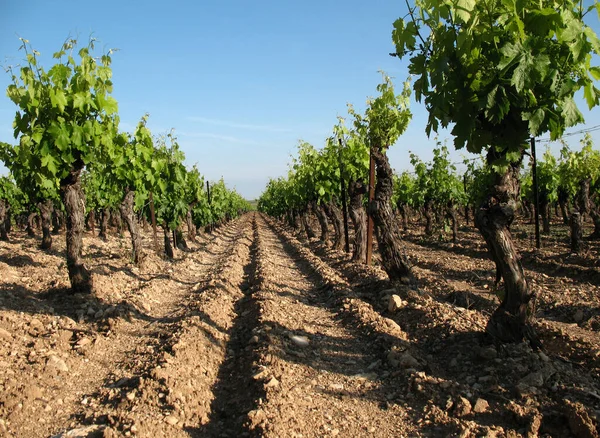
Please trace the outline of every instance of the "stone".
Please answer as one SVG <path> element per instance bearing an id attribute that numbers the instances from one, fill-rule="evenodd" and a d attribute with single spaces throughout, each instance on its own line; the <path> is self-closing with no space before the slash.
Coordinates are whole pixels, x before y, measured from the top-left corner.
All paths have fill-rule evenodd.
<path id="1" fill-rule="evenodd" d="M 486 399 L 478 398 L 475 403 L 473 407 L 473 411 L 476 413 L 483 413 L 488 411 L 489 409 L 489 404 Z"/>
<path id="2" fill-rule="evenodd" d="M 52 369 L 57 370 L 63 372 L 68 372 L 69 368 L 64 360 L 55 355 L 50 355 L 47 360 L 46 364 L 46 368 L 48 369 Z"/>
<path id="3" fill-rule="evenodd" d="M 401 299 L 398 295 L 393 295 L 389 298 L 388 305 L 388 311 L 393 313 L 396 312 L 402 308 L 406 306 L 407 303 Z"/>
<path id="4" fill-rule="evenodd" d="M 468 415 L 472 412 L 472 408 L 471 404 L 467 398 L 461 396 L 456 402 L 454 405 L 454 415 L 457 417 L 463 417 Z"/>
<path id="5" fill-rule="evenodd" d="M 416 368 L 420 366 L 419 361 L 410 354 L 408 352 L 404 352 L 398 359 L 401 366 L 405 368 Z"/>
<path id="6" fill-rule="evenodd" d="M 170 415 L 169 415 L 164 418 L 164 420 L 165 422 L 170 425 L 176 425 L 179 421 L 177 417 Z"/>
<path id="7" fill-rule="evenodd" d="M 279 381 L 274 377 L 273 377 L 263 386 L 270 388 L 276 387 L 279 386 Z"/>
<path id="8" fill-rule="evenodd" d="M 304 336 L 292 335 L 288 336 L 292 342 L 296 345 L 303 348 L 308 346 L 310 342 L 308 338 Z"/>
<path id="9" fill-rule="evenodd" d="M 576 323 L 580 323 L 582 322 L 584 318 L 584 314 L 581 308 L 580 310 L 577 310 L 573 317 L 573 319 Z"/>
<path id="10" fill-rule="evenodd" d="M 95 436 L 105 428 L 103 426 L 95 425 L 91 425 L 70 430 L 53 436 L 52 438 L 85 438 L 91 436 Z"/>
<path id="11" fill-rule="evenodd" d="M 485 348 L 481 348 L 479 352 L 479 356 L 484 359 L 488 360 L 492 360 L 496 358 L 497 356 L 497 350 L 493 347 L 487 347 Z"/>
<path id="12" fill-rule="evenodd" d="M 43 332 L 44 332 L 44 326 L 42 322 L 38 319 L 37 318 L 33 318 L 30 322 L 30 327 L 29 334 L 33 336 L 35 336 Z"/>
<path id="13" fill-rule="evenodd" d="M 79 347 L 83 347 L 90 344 L 92 342 L 90 338 L 84 337 L 82 338 L 76 342 L 76 345 Z"/>
<path id="14" fill-rule="evenodd" d="M 543 374 L 541 371 L 537 371 L 531 373 L 524 377 L 519 381 L 519 385 L 523 387 L 523 385 L 537 388 L 542 386 L 544 383 L 544 379 Z"/>
<path id="15" fill-rule="evenodd" d="M 2 328 L 0 328 L 0 339 L 7 341 L 8 341 L 12 340 L 12 336 L 11 333 L 6 330 Z"/>

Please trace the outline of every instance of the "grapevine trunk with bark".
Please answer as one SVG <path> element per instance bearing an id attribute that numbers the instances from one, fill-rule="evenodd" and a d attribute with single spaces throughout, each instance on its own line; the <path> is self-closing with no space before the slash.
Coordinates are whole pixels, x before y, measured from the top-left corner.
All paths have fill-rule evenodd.
<path id="1" fill-rule="evenodd" d="M 7 207 L 7 203 L 4 199 L 0 199 L 0 240 L 4 241 L 8 241 L 9 240 L 8 235 L 8 231 L 6 228 Z"/>
<path id="2" fill-rule="evenodd" d="M 363 204 L 364 195 L 366 194 L 367 188 L 362 181 L 350 181 L 348 190 L 350 199 L 350 217 L 353 223 L 355 232 L 354 241 L 354 248 L 352 258 L 353 261 L 364 263 L 366 259 L 366 213 Z"/>
<path id="3" fill-rule="evenodd" d="M 196 226 L 194 225 L 192 213 L 192 209 L 195 205 L 191 205 L 188 209 L 188 211 L 186 215 L 186 221 L 188 232 L 188 237 L 191 242 L 196 243 Z"/>
<path id="4" fill-rule="evenodd" d="M 92 278 L 89 272 L 83 264 L 82 253 L 83 242 L 82 238 L 84 230 L 84 219 L 85 209 L 83 192 L 81 188 L 80 175 L 83 168 L 83 162 L 79 159 L 78 161 L 67 177 L 60 181 L 60 195 L 66 211 L 66 243 L 67 267 L 73 293 L 88 293 L 92 292 L 93 284 Z"/>
<path id="5" fill-rule="evenodd" d="M 457 243 L 457 235 L 458 221 L 456 209 L 454 203 L 451 201 L 449 201 L 446 208 L 447 215 L 450 219 L 451 220 L 452 232 L 452 239 L 453 243 Z"/>
<path id="6" fill-rule="evenodd" d="M 104 208 L 101 213 L 99 237 L 103 240 L 107 241 L 107 231 L 109 223 L 110 217 L 110 211 L 108 208 Z"/>
<path id="7" fill-rule="evenodd" d="M 475 224 L 483 236 L 492 258 L 496 265 L 498 272 L 504 280 L 504 296 L 500 305 L 492 315 L 486 329 L 494 338 L 503 342 L 519 342 L 524 338 L 528 339 L 534 348 L 538 348 L 541 344 L 531 324 L 534 312 L 535 294 L 531 291 L 509 230 L 510 225 L 514 219 L 520 187 L 518 176 L 521 162 L 511 164 L 504 173 L 496 175 L 495 184 L 489 189 L 488 194 L 475 216 Z M 492 157 L 488 155 L 488 161 L 492 161 Z"/>
<path id="8" fill-rule="evenodd" d="M 572 213 L 570 227 L 571 225 L 571 252 L 576 253 L 576 254 L 581 252 L 583 248 L 582 240 L 583 236 L 581 214 L 576 211 Z"/>
<path id="9" fill-rule="evenodd" d="M 36 214 L 37 213 L 31 212 L 30 212 L 27 217 L 27 226 L 26 230 L 28 236 L 33 237 L 35 236 L 34 227 L 34 222 Z"/>
<path id="10" fill-rule="evenodd" d="M 45 200 L 38 203 L 37 206 L 40 212 L 42 233 L 43 235 L 41 245 L 41 249 L 50 249 L 52 245 L 51 224 L 52 226 L 52 214 L 54 209 L 52 200 Z"/>
<path id="11" fill-rule="evenodd" d="M 549 207 L 549 203 L 548 198 L 546 194 L 540 194 L 539 206 L 540 208 L 540 214 L 542 218 L 542 234 L 550 234 L 550 222 Z"/>
<path id="12" fill-rule="evenodd" d="M 425 225 L 425 234 L 429 236 L 433 234 L 432 217 L 431 213 L 432 211 L 433 205 L 433 201 L 429 200 L 427 201 L 426 201 L 423 208 L 423 212 L 425 217 L 426 222 Z"/>
<path id="13" fill-rule="evenodd" d="M 145 255 L 144 254 L 142 246 L 142 241 L 134 211 L 135 191 L 127 190 L 127 192 L 119 207 L 120 213 L 122 217 L 125 221 L 131 237 L 133 257 L 134 264 L 139 265 L 142 261 Z"/>
<path id="14" fill-rule="evenodd" d="M 307 208 L 306 210 L 302 212 L 301 218 L 306 235 L 308 239 L 310 239 L 316 237 L 315 233 L 310 224 L 309 219 L 309 212 Z"/>
<path id="15" fill-rule="evenodd" d="M 344 242 L 343 241 L 343 219 L 341 210 L 337 206 L 334 201 L 330 201 L 324 205 L 325 211 L 330 218 L 333 224 L 334 228 L 334 232 L 335 236 L 333 245 L 333 249 L 338 250 L 342 250 Z"/>
<path id="16" fill-rule="evenodd" d="M 568 203 L 569 199 L 568 194 L 565 189 L 559 189 L 558 194 L 558 201 L 564 224 L 567 225 L 569 224 L 569 218 Z"/>
<path id="17" fill-rule="evenodd" d="M 168 227 L 165 224 L 163 227 L 164 237 L 164 241 L 165 253 L 168 258 L 172 259 L 174 258 L 174 254 L 173 247 L 171 244 Z"/>
<path id="18" fill-rule="evenodd" d="M 328 226 L 328 222 L 326 214 L 326 208 L 324 204 L 317 205 L 316 202 L 313 202 L 312 205 L 318 220 L 321 230 L 319 240 L 326 243 L 329 237 Z"/>
<path id="19" fill-rule="evenodd" d="M 402 228 L 404 232 L 408 231 L 408 208 L 406 204 L 407 203 L 400 202 L 399 201 L 397 206 L 401 219 Z"/>
<path id="20" fill-rule="evenodd" d="M 372 148 L 371 152 L 375 162 L 377 179 L 374 198 L 370 205 L 370 211 L 374 220 L 375 230 L 384 269 L 392 282 L 399 282 L 405 285 L 416 286 L 416 280 L 411 271 L 408 260 L 402 247 L 402 240 L 398 228 L 395 223 L 390 201 L 393 193 L 393 173 L 386 155 L 380 148 Z"/>

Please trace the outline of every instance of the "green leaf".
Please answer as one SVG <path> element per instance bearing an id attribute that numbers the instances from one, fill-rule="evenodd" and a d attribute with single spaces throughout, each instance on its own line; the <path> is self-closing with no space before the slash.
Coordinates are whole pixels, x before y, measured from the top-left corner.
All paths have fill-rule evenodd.
<path id="1" fill-rule="evenodd" d="M 565 98 L 562 103 L 562 107 L 561 114 L 565 120 L 565 126 L 568 127 L 573 126 L 583 121 L 583 117 L 572 98 Z"/>
<path id="2" fill-rule="evenodd" d="M 54 107 L 58 108 L 60 113 L 63 113 L 65 108 L 67 104 L 67 100 L 65 95 L 63 91 L 59 89 L 50 89 L 49 94 L 50 92 L 50 99 L 53 107 Z"/>

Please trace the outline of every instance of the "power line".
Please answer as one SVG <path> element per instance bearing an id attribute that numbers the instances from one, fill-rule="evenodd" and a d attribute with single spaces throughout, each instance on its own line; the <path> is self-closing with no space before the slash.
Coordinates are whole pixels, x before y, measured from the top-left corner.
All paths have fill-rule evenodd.
<path id="1" fill-rule="evenodd" d="M 594 126 L 565 134 L 560 138 L 570 137 L 575 135 L 586 134 L 584 133 L 594 132 L 600 130 L 600 125 L 596 125 Z M 557 141 L 560 139 L 554 140 L 549 139 L 551 138 L 543 138 L 536 141 L 546 143 L 553 141 Z"/>

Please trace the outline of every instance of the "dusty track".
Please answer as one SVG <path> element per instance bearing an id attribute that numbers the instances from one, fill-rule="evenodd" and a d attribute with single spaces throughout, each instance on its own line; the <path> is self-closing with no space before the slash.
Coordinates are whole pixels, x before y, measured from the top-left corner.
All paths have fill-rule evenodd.
<path id="1" fill-rule="evenodd" d="M 551 318 L 553 294 L 541 272 L 530 273 L 543 290 L 544 308 L 540 326 L 548 351 L 541 355 L 522 345 L 497 348 L 481 334 L 489 312 L 495 305 L 486 264 L 461 254 L 474 248 L 436 248 L 426 242 L 406 243 L 426 295 L 391 312 L 387 304 L 393 291 L 380 268 L 351 263 L 346 255 L 316 241 L 299 241 L 290 230 L 258 214 L 250 214 L 203 237 L 173 261 L 162 260 L 151 252 L 144 268 L 130 266 L 127 239 L 111 238 L 108 243 L 86 235 L 87 257 L 98 287 L 95 297 L 64 296 L 67 279 L 62 265 L 64 245 L 60 240 L 49 254 L 34 247 L 35 241 L 18 235 L 10 244 L 0 242 L 1 285 L 5 291 L 0 297 L 0 372 L 0 428 L 0 435 L 13 437 L 64 436 L 220 437 L 415 436 L 569 436 L 576 422 L 589 425 L 594 421 L 582 414 L 583 405 L 592 417 L 600 413 L 596 392 L 600 367 L 595 331 Z M 560 277 L 560 284 L 579 285 L 583 282 Z M 596 292 L 581 287 L 588 299 Z"/>

